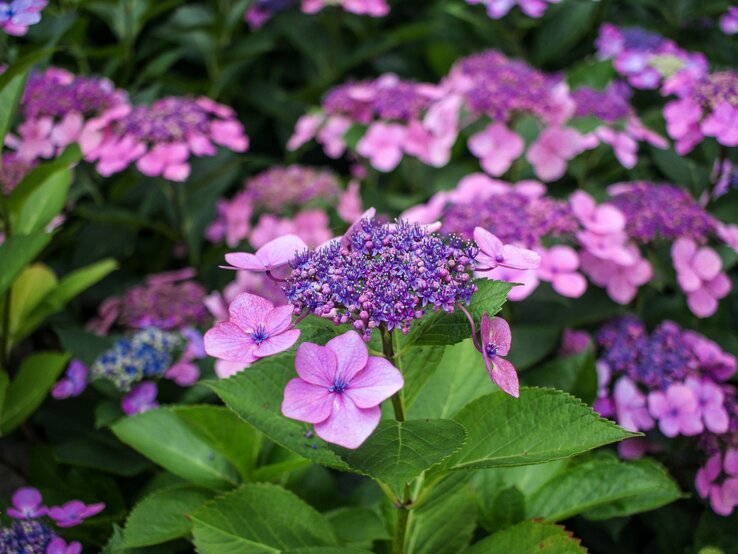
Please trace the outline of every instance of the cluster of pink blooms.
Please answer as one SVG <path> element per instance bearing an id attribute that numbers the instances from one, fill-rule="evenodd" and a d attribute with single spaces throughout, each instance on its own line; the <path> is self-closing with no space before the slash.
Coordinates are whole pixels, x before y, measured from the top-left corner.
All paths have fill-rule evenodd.
<path id="1" fill-rule="evenodd" d="M 8 2 L 0 2 L 0 27 L 5 33 L 16 36 L 21 36 L 26 34 L 29 26 L 39 23 L 41 19 L 41 11 L 48 5 L 48 0 L 12 0 Z"/>
<path id="2" fill-rule="evenodd" d="M 559 3 L 562 0 L 465 0 L 470 4 L 480 4 L 485 7 L 490 18 L 497 19 L 504 17 L 517 4 L 521 11 L 529 17 L 538 18 L 542 16 L 550 5 Z"/>
<path id="3" fill-rule="evenodd" d="M 657 89 L 666 81 L 689 76 L 698 77 L 706 73 L 708 65 L 706 57 L 701 53 L 688 52 L 678 47 L 676 43 L 657 34 L 637 27 L 623 28 L 607 23 L 601 27 L 596 43 L 598 58 L 612 60 L 615 70 L 629 81 L 631 86 L 641 89 Z"/>
<path id="4" fill-rule="evenodd" d="M 25 553 L 36 554 L 79 554 L 82 550 L 82 545 L 76 541 L 68 543 L 52 529 L 52 524 L 60 528 L 70 528 L 81 524 L 84 520 L 94 516 L 104 510 L 106 504 L 98 503 L 88 505 L 79 500 L 73 500 L 59 506 L 45 506 L 40 491 L 32 487 L 23 487 L 16 490 L 12 497 L 12 506 L 6 509 L 6 514 L 15 521 L 7 527 L 0 528 L 0 552 L 11 554 Z"/>
<path id="5" fill-rule="evenodd" d="M 357 128 L 365 130 L 354 150 L 379 171 L 387 172 L 395 169 L 405 155 L 414 156 L 430 166 L 441 167 L 449 162 L 452 149 L 463 129 L 481 121 L 485 126 L 468 138 L 467 147 L 479 160 L 483 170 L 493 176 L 502 176 L 523 154 L 541 180 L 553 181 L 563 177 L 569 160 L 601 143 L 609 144 L 622 164 L 629 168 L 635 166 L 638 141 L 646 141 L 660 148 L 667 147 L 666 140 L 645 127 L 629 104 L 630 91 L 626 85 L 614 85 L 603 91 L 582 88 L 572 94 L 561 77 L 543 73 L 518 60 L 513 60 L 496 51 L 489 51 L 463 58 L 455 63 L 446 77 L 437 85 L 404 81 L 391 73 L 372 81 L 342 85 L 331 90 L 324 99 L 321 111 L 302 116 L 287 147 L 294 150 L 314 138 L 321 144 L 327 155 L 336 158 L 346 153 L 346 133 Z M 527 148 L 524 139 L 510 128 L 523 116 L 533 116 L 541 128 L 539 135 Z M 565 125 L 591 115 L 602 119 L 597 128 L 585 134 Z"/>
<path id="6" fill-rule="evenodd" d="M 666 439 L 682 436 L 694 438 L 708 459 L 705 465 L 697 472 L 695 485 L 700 496 L 709 500 L 714 512 L 728 516 L 738 505 L 738 400 L 735 387 L 727 383 L 736 372 L 736 359 L 701 334 L 682 328 L 670 321 L 663 322 L 649 334 L 644 325 L 634 317 L 626 316 L 604 326 L 594 337 L 598 352 L 599 397 L 594 408 L 605 417 L 613 416 L 627 430 L 646 432 L 646 437 L 627 440 L 619 445 L 620 454 L 627 458 L 637 458 L 648 452 L 660 452 L 666 448 Z M 581 350 L 583 332 L 568 332 L 563 341 L 569 344 L 568 351 Z"/>
<path id="7" fill-rule="evenodd" d="M 139 172 L 152 177 L 159 176 L 172 181 L 186 181 L 191 171 L 189 160 L 191 156 L 214 156 L 217 151 L 216 144 L 237 152 L 246 152 L 250 142 L 233 110 L 206 97 L 166 97 L 146 106 L 122 105 L 109 110 L 88 122 L 80 144 L 86 161 L 95 162 L 97 170 L 103 177 L 122 171 L 134 162 Z"/>
<path id="8" fill-rule="evenodd" d="M 225 241 L 228 246 L 234 247 L 247 238 L 254 248 L 258 248 L 275 238 L 288 234 L 297 234 L 311 247 L 318 246 L 333 237 L 328 215 L 323 208 L 331 206 L 337 207 L 339 216 L 346 221 L 353 221 L 361 214 L 360 199 L 352 205 L 352 198 L 358 198 L 358 183 L 352 183 L 345 193 L 340 194 L 338 177 L 330 171 L 297 165 L 276 167 L 249 178 L 242 189 L 230 200 L 222 200 L 218 202 L 216 218 L 207 229 L 206 237 L 213 242 Z"/>
<path id="9" fill-rule="evenodd" d="M 300 3 L 302 12 L 309 14 L 316 13 L 329 6 L 337 6 L 350 13 L 375 17 L 383 17 L 389 13 L 390 7 L 386 0 L 262 0 L 256 0 L 245 13 L 244 18 L 252 30 L 260 28 L 267 21 L 277 13 Z"/>

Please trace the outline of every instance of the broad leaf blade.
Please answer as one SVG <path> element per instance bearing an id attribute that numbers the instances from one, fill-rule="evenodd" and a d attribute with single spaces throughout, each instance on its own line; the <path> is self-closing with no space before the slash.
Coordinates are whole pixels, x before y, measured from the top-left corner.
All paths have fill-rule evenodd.
<path id="1" fill-rule="evenodd" d="M 472 545 L 464 554 L 483 554 L 504 553 L 527 554 L 586 554 L 586 550 L 581 545 L 579 540 L 574 538 L 566 529 L 555 524 L 532 521 L 526 521 L 490 536 Z"/>
<path id="2" fill-rule="evenodd" d="M 49 242 L 53 235 L 43 232 L 37 232 L 29 235 L 19 235 L 8 237 L 0 246 L 0 280 L 0 294 L 4 294 L 26 265 L 28 265 L 45 247 Z"/>

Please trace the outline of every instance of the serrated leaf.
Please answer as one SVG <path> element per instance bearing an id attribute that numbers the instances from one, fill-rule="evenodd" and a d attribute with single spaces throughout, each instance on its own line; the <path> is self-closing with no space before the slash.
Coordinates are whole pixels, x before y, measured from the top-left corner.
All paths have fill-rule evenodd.
<path id="1" fill-rule="evenodd" d="M 400 422 L 389 420 L 382 421 L 374 432 L 359 448 L 352 450 L 336 447 L 332 448 L 353 468 L 387 484 L 396 495 L 398 499 L 403 497 L 404 486 L 427 469 L 441 462 L 463 445 L 465 438 L 464 428 L 454 421 L 438 419 L 434 420 L 415 420 Z"/>
<path id="2" fill-rule="evenodd" d="M 476 543 L 466 550 L 463 554 L 491 554 L 504 553 L 527 554 L 586 554 L 586 550 L 580 545 L 580 541 L 576 539 L 563 527 L 550 523 L 531 521 L 526 521 L 490 536 Z"/>
<path id="3" fill-rule="evenodd" d="M 226 404 L 232 410 L 240 417 L 278 444 L 301 456 L 317 463 L 338 469 L 346 470 L 350 467 L 330 449 L 325 442 L 317 438 L 306 436 L 309 429 L 305 424 L 284 417 L 281 413 L 281 406 L 284 388 L 289 380 L 295 377 L 294 362 L 294 355 L 288 354 L 260 360 L 245 371 L 241 372 L 226 380 L 205 382 Z"/>
<path id="4" fill-rule="evenodd" d="M 26 420 L 41 404 L 65 367 L 69 359 L 68 353 L 35 353 L 25 358 L 20 367 L 17 374 L 8 387 L 0 421 L 0 435 L 6 435 Z"/>
<path id="5" fill-rule="evenodd" d="M 127 547 L 139 547 L 155 545 L 189 535 L 192 527 L 188 514 L 195 512 L 206 502 L 212 498 L 214 493 L 206 489 L 185 485 L 181 485 L 157 491 L 144 498 L 133 507 L 127 519 L 124 531 L 124 542 Z"/>
<path id="6" fill-rule="evenodd" d="M 158 408 L 133 416 L 122 419 L 112 425 L 111 429 L 118 438 L 152 461 L 178 476 L 196 485 L 217 490 L 227 490 L 238 484 L 239 480 L 238 472 L 228 460 L 194 433 L 183 420 L 179 418 L 176 412 L 170 408 Z"/>
<path id="7" fill-rule="evenodd" d="M 568 394 L 550 389 L 522 388 L 518 400 L 500 392 L 482 397 L 467 405 L 454 419 L 467 429 L 467 440 L 464 447 L 443 464 L 446 469 L 467 469 L 534 464 L 572 456 L 603 445 L 619 441 L 636 435 L 601 417 L 580 401 Z"/>
<path id="8" fill-rule="evenodd" d="M 192 515 L 194 542 L 199 554 L 238 554 L 256 552 L 277 552 L 306 547 L 336 545 L 337 539 L 330 523 L 325 517 L 292 493 L 278 486 L 267 484 L 247 484 L 230 493 L 207 504 Z"/>

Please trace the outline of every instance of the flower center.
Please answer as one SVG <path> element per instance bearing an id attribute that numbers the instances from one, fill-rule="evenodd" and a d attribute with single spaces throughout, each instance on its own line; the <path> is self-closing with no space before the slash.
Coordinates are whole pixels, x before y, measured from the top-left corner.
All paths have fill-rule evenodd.
<path id="1" fill-rule="evenodd" d="M 488 357 L 492 358 L 496 357 L 498 351 L 498 347 L 496 343 L 494 342 L 489 342 L 486 347 L 486 350 Z"/>
<path id="2" fill-rule="evenodd" d="M 333 385 L 329 388 L 329 392 L 336 393 L 341 393 L 345 391 L 348 387 L 348 383 L 343 380 L 335 379 Z"/>
<path id="3" fill-rule="evenodd" d="M 498 254 L 495 259 L 498 263 L 502 263 L 504 260 L 504 256 L 503 258 L 502 254 Z"/>
<path id="4" fill-rule="evenodd" d="M 260 344 L 269 338 L 269 336 L 266 330 L 264 325 L 258 325 L 250 334 L 252 340 L 258 345 Z"/>

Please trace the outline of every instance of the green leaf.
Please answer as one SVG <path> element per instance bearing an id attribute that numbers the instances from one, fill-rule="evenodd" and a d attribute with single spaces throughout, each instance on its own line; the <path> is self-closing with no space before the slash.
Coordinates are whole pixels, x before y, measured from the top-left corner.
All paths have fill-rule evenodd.
<path id="1" fill-rule="evenodd" d="M 337 539 L 330 523 L 325 517 L 292 493 L 278 486 L 267 484 L 247 484 L 234 491 L 207 504 L 192 515 L 194 542 L 199 554 L 236 554 L 274 552 L 313 546 L 327 546 L 336 545 Z"/>
<path id="2" fill-rule="evenodd" d="M 511 352 L 508 358 L 518 371 L 522 371 L 537 364 L 558 347 L 560 342 L 560 331 L 557 326 L 549 323 L 541 325 L 510 325 L 513 339 Z"/>
<path id="3" fill-rule="evenodd" d="M 49 242 L 52 235 L 41 231 L 28 235 L 19 235 L 8 237 L 0 246 L 0 280 L 0 294 L 4 294 L 24 268 L 27 265 L 42 251 Z"/>
<path id="4" fill-rule="evenodd" d="M 567 2 L 551 16 L 546 19 L 536 32 L 533 43 L 532 56 L 536 66 L 542 65 L 560 56 L 574 47 L 581 39 L 585 37 L 592 27 L 599 6 L 594 2 Z"/>
<path id="5" fill-rule="evenodd" d="M 399 422 L 391 420 L 381 421 L 375 432 L 357 449 L 349 450 L 338 447 L 333 447 L 351 467 L 387 484 L 398 498 L 402 498 L 404 486 L 427 469 L 441 462 L 460 448 L 465 441 L 465 432 L 462 426 L 450 420 L 418 420 Z"/>
<path id="6" fill-rule="evenodd" d="M 197 510 L 213 497 L 213 492 L 206 489 L 185 485 L 181 485 L 157 491 L 143 499 L 133 507 L 127 519 L 124 534 L 124 542 L 127 547 L 140 547 L 154 545 L 187 536 L 191 532 L 192 524 L 187 515 Z"/>
<path id="7" fill-rule="evenodd" d="M 72 354 L 72 357 L 79 359 L 87 365 L 91 365 L 96 359 L 101 354 L 112 347 L 113 341 L 107 337 L 102 337 L 90 332 L 80 329 L 69 328 L 71 329 L 54 328 L 64 349 Z"/>
<path id="8" fill-rule="evenodd" d="M 531 521 L 526 521 L 490 536 L 476 543 L 466 550 L 463 554 L 491 554 L 504 553 L 527 554 L 586 554 L 586 550 L 580 545 L 580 541 L 576 539 L 563 527 L 550 523 Z"/>
<path id="9" fill-rule="evenodd" d="M 404 385 L 402 390 L 404 403 L 406 410 L 414 403 L 418 395 L 424 386 L 438 368 L 443 356 L 446 346 L 415 346 L 409 348 L 401 357 L 397 359 L 404 378 Z"/>
<path id="10" fill-rule="evenodd" d="M 595 518 L 597 513 L 607 518 L 626 515 L 659 507 L 681 498 L 681 493 L 677 485 L 662 466 L 653 460 L 647 459 L 631 462 L 621 461 L 611 455 L 603 455 L 578 463 L 574 463 L 564 471 L 555 475 L 526 500 L 527 516 L 531 518 L 539 517 L 553 521 L 562 520 L 592 510 Z M 648 507 L 644 509 L 644 500 Z"/>
<path id="11" fill-rule="evenodd" d="M 118 263 L 110 258 L 76 270 L 62 278 L 56 287 L 47 294 L 43 298 L 25 318 L 15 335 L 17 341 L 29 335 L 49 317 L 63 309 L 72 299 L 104 278 L 118 268 Z"/>
<path id="12" fill-rule="evenodd" d="M 526 384 L 536 386 L 546 386 L 565 391 L 581 399 L 590 405 L 596 400 L 598 381 L 595 356 L 592 348 L 587 348 L 584 352 L 574 355 L 560 357 L 538 369 L 524 374 L 523 379 Z"/>
<path id="13" fill-rule="evenodd" d="M 454 344 L 468 338 L 471 333 L 469 322 L 461 311 L 457 308 L 452 314 L 442 311 L 432 313 L 414 323 L 409 334 L 402 340 L 402 347 L 415 344 L 422 345 L 435 345 Z M 490 317 L 499 312 L 514 284 L 501 281 L 495 281 L 487 279 L 477 279 L 476 284 L 478 289 L 467 309 L 478 325 L 483 313 L 488 313 Z"/>
<path id="14" fill-rule="evenodd" d="M 227 490 L 238 484 L 239 480 L 237 471 L 225 457 L 204 441 L 188 427 L 187 423 L 177 415 L 176 411 L 169 408 L 158 408 L 130 417 L 124 418 L 112 425 L 111 429 L 118 438 L 154 462 L 176 475 L 196 485 L 217 490 Z"/>
<path id="15" fill-rule="evenodd" d="M 202 440 L 218 452 L 227 458 L 238 471 L 243 479 L 248 479 L 254 472 L 262 442 L 261 434 L 231 411 L 224 407 L 214 406 L 180 406 L 173 409 L 178 417 Z"/>
<path id="16" fill-rule="evenodd" d="M 124 477 L 134 477 L 151 468 L 149 461 L 116 440 L 112 436 L 103 438 L 98 434 L 90 433 L 90 437 L 84 438 L 73 438 L 63 442 L 54 448 L 54 456 L 57 461 L 65 464 L 88 468 Z"/>
<path id="17" fill-rule="evenodd" d="M 467 441 L 464 447 L 443 464 L 448 469 L 467 469 L 534 464 L 572 456 L 603 445 L 619 441 L 637 435 L 626 431 L 612 422 L 602 418 L 579 400 L 565 393 L 549 389 L 522 388 L 518 400 L 500 392 L 482 397 L 467 405 L 454 419 L 467 429 Z"/>
<path id="18" fill-rule="evenodd" d="M 323 440 L 308 435 L 309 427 L 304 424 L 284 417 L 281 413 L 281 406 L 284 388 L 289 380 L 295 377 L 294 362 L 294 355 L 287 354 L 260 360 L 246 371 L 241 372 L 226 380 L 212 381 L 206 383 L 236 414 L 278 444 L 299 455 L 322 465 L 344 470 L 348 470 L 349 466 L 332 451 Z"/>
<path id="19" fill-rule="evenodd" d="M 460 343 L 446 347 L 436 372 L 431 376 L 418 394 L 416 399 L 407 409 L 408 417 L 412 419 L 433 418 L 452 418 L 467 404 L 473 400 L 497 390 L 486 370 L 482 356 L 473 345 L 471 338 Z"/>
<path id="20" fill-rule="evenodd" d="M 57 278 L 53 271 L 43 264 L 32 264 L 25 268 L 12 285 L 11 294 L 10 325 L 11 345 L 19 342 L 18 330 L 27 320 L 29 315 L 38 305 L 48 293 L 57 286 Z"/>
<path id="21" fill-rule="evenodd" d="M 26 420 L 41 404 L 65 367 L 69 359 L 69 355 L 60 353 L 34 353 L 24 359 L 17 374 L 8 387 L 0 421 L 0 435 L 6 435 Z"/>
<path id="22" fill-rule="evenodd" d="M 369 542 L 379 540 L 387 540 L 391 539 L 384 522 L 380 516 L 372 509 L 364 507 L 347 507 L 338 509 L 326 514 L 333 527 L 334 531 L 340 542 L 345 543 Z"/>

